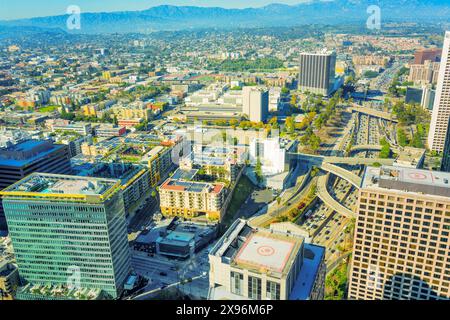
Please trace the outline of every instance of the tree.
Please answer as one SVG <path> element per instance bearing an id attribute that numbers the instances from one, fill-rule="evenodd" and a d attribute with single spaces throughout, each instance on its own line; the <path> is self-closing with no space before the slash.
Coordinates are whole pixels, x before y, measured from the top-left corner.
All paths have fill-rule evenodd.
<path id="1" fill-rule="evenodd" d="M 316 151 L 320 148 L 321 142 L 321 138 L 314 134 L 310 137 L 309 143 L 311 150 L 315 152 Z"/>
<path id="2" fill-rule="evenodd" d="M 405 132 L 402 128 L 398 128 L 397 130 L 397 134 L 398 144 L 402 147 L 408 146 L 409 142 Z"/>
<path id="3" fill-rule="evenodd" d="M 289 133 L 294 133 L 295 131 L 295 122 L 293 117 L 287 117 L 285 122 L 286 130 Z"/>
<path id="4" fill-rule="evenodd" d="M 296 95 L 292 95 L 291 98 L 290 104 L 291 106 L 296 108 L 297 106 L 297 97 Z"/>
<path id="5" fill-rule="evenodd" d="M 257 161 L 255 168 L 255 171 L 256 177 L 259 183 L 262 182 L 263 176 L 262 169 L 262 165 L 259 157 L 258 156 Z"/>
<path id="6" fill-rule="evenodd" d="M 385 159 L 387 159 L 391 157 L 391 153 L 392 154 L 390 145 L 385 138 L 382 138 L 380 141 L 380 143 L 382 147 L 380 154 L 380 158 Z"/>
<path id="7" fill-rule="evenodd" d="M 277 117 L 273 117 L 269 120 L 269 124 L 270 124 L 272 128 L 276 129 L 280 126 L 278 126 L 278 121 Z"/>

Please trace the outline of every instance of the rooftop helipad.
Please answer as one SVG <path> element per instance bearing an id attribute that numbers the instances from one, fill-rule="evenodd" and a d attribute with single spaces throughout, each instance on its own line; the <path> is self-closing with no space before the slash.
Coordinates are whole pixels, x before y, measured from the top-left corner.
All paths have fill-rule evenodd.
<path id="1" fill-rule="evenodd" d="M 274 237 L 266 236 L 260 233 L 256 233 L 248 238 L 238 253 L 234 261 L 239 264 L 245 264 L 260 268 L 267 269 L 276 272 L 282 273 L 291 255 L 295 245 L 295 241 L 290 241 L 278 239 Z"/>

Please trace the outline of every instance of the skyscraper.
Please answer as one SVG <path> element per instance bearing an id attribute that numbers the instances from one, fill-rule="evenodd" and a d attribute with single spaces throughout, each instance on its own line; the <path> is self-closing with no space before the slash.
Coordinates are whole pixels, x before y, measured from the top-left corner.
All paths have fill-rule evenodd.
<path id="1" fill-rule="evenodd" d="M 123 285 L 131 270 L 124 206 L 119 180 L 101 179 L 74 176 L 34 173 L 1 192 L 10 234 L 21 278 L 30 285 L 39 285 L 62 286 L 72 284 L 81 288 L 100 289 L 111 298 L 117 298 L 123 289 Z"/>
<path id="2" fill-rule="evenodd" d="M 328 96 L 332 94 L 334 89 L 336 61 L 336 53 L 332 52 L 324 52 L 318 53 L 301 53 L 300 58 L 299 81 L 298 86 L 300 91 L 308 91 L 317 94 L 321 94 L 324 96 Z"/>
<path id="3" fill-rule="evenodd" d="M 450 299 L 450 278 L 448 273 L 450 254 L 449 250 L 450 216 L 450 174 L 446 173 L 398 167 L 384 166 L 380 168 L 368 167 L 364 175 L 362 186 L 359 192 L 358 207 L 354 243 L 354 250 L 350 275 L 349 292 L 349 299 L 374 300 L 404 299 L 409 300 Z"/>
<path id="4" fill-rule="evenodd" d="M 444 46 L 442 54 L 442 59 L 439 73 L 435 99 L 432 116 L 428 140 L 428 144 L 430 149 L 437 152 L 443 152 L 447 132 L 448 122 L 450 115 L 450 31 L 447 31 L 445 35 Z"/>
<path id="5" fill-rule="evenodd" d="M 443 157 L 442 161 L 441 170 L 445 172 L 450 172 L 450 119 L 449 117 L 448 127 L 445 142 Z"/>
<path id="6" fill-rule="evenodd" d="M 269 108 L 269 91 L 266 89 L 258 87 L 253 87 L 249 86 L 243 88 L 243 113 L 249 116 L 249 120 L 253 122 L 259 122 L 264 121 L 267 119 Z"/>
<path id="7" fill-rule="evenodd" d="M 15 144 L 10 145 L 4 148 L 0 148 L 0 190 L 5 188 L 34 172 L 52 173 L 59 174 L 70 174 L 71 170 L 69 150 L 67 145 L 58 145 L 46 140 L 26 140 Z M 0 200 L 0 230 L 6 230 L 6 222 L 4 218 L 2 205 Z"/>

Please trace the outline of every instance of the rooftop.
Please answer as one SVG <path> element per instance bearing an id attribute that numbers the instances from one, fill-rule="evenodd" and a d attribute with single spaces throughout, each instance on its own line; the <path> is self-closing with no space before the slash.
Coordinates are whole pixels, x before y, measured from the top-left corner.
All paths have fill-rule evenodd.
<path id="1" fill-rule="evenodd" d="M 54 145 L 51 141 L 45 140 L 27 140 L 5 148 L 0 148 L 0 166 L 5 166 L 20 167 L 28 165 L 50 154 L 55 151 L 65 147 L 64 145 Z"/>
<path id="2" fill-rule="evenodd" d="M 101 289 L 79 288 L 70 288 L 65 285 L 49 285 L 31 284 L 27 284 L 26 286 L 19 288 L 17 294 L 20 298 L 21 295 L 24 299 L 29 299 L 29 297 L 34 296 L 38 299 L 41 297 L 45 297 L 46 299 L 63 300 L 96 300 L 101 298 L 102 293 Z"/>
<path id="3" fill-rule="evenodd" d="M 409 192 L 439 196 L 450 197 L 450 173 L 434 171 L 421 170 L 412 168 L 388 166 L 382 166 L 381 168 L 369 167 L 366 170 L 364 174 L 362 186 L 364 188 L 377 188 L 390 189 Z"/>
<path id="4" fill-rule="evenodd" d="M 213 184 L 201 182 L 188 181 L 180 180 L 169 179 L 161 185 L 160 189 L 165 190 L 182 191 L 198 193 L 203 192 L 209 192 L 220 193 L 225 186 L 222 184 Z"/>
<path id="5" fill-rule="evenodd" d="M 84 200 L 102 200 L 113 194 L 117 190 L 120 185 L 120 180 L 106 179 L 74 176 L 38 173 L 34 173 L 3 190 L 0 194 L 5 197 L 22 197 L 45 198 L 72 198 Z"/>
<path id="6" fill-rule="evenodd" d="M 250 236 L 241 248 L 234 261 L 238 264 L 251 265 L 258 268 L 262 268 L 282 273 L 291 255 L 295 245 L 295 241 L 282 240 L 271 237 L 262 233 L 257 233 Z"/>
<path id="7" fill-rule="evenodd" d="M 235 222 L 211 251 L 210 255 L 221 256 L 222 260 L 239 268 L 252 270 L 259 272 L 269 273 L 273 276 L 280 277 L 288 273 L 294 260 L 298 255 L 304 241 L 303 237 L 292 234 L 288 234 L 281 232 L 270 231 L 265 229 L 256 229 L 248 225 L 246 220 L 236 220 Z"/>

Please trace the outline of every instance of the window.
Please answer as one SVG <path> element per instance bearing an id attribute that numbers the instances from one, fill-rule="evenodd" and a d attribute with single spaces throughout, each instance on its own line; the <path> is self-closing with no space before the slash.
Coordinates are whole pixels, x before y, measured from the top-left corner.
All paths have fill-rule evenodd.
<path id="1" fill-rule="evenodd" d="M 261 279 L 259 278 L 249 276 L 248 279 L 248 296 L 250 299 L 257 300 L 261 300 Z"/>
<path id="2" fill-rule="evenodd" d="M 235 272 L 231 272 L 231 291 L 233 294 L 242 295 L 242 289 L 243 275 L 239 273 Z"/>
<path id="3" fill-rule="evenodd" d="M 280 284 L 275 282 L 269 281 L 267 281 L 267 292 L 266 297 L 271 300 L 280 300 Z"/>

